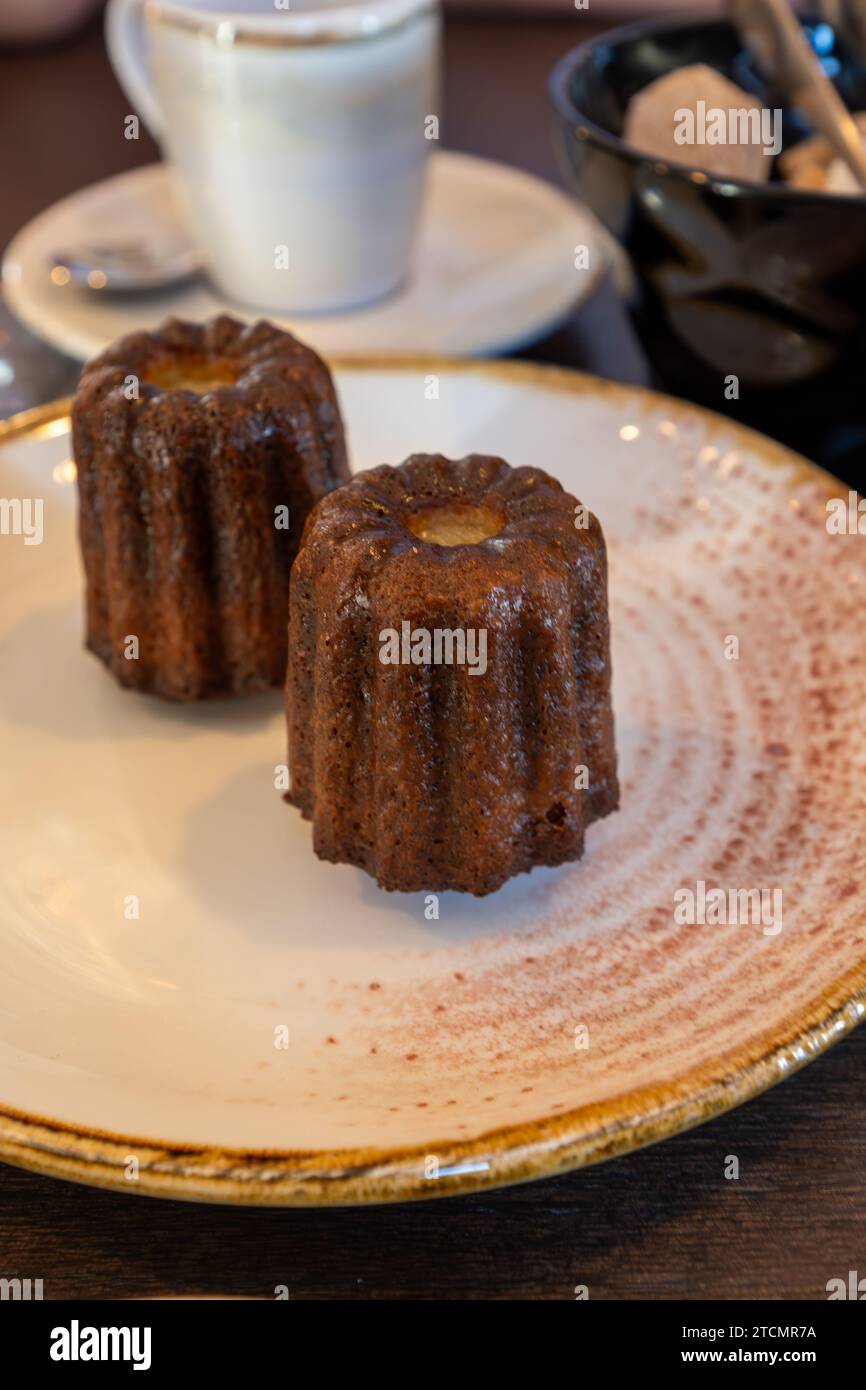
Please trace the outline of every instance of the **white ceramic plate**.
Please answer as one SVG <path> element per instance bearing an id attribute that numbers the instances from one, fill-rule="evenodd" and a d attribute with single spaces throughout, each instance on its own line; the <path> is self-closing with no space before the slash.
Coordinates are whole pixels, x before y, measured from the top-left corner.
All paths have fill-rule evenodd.
<path id="1" fill-rule="evenodd" d="M 581 300 L 588 296 L 612 260 L 611 240 L 593 215 L 551 185 L 506 165 L 452 152 L 438 152 L 431 160 L 430 182 L 412 276 L 402 291 L 387 300 L 347 314 L 273 319 L 325 354 L 432 352 L 476 355 L 506 351 L 536 340 L 557 327 Z M 168 167 L 156 164 L 101 182 L 72 195 L 38 216 L 13 239 L 3 259 L 2 282 L 9 307 L 33 332 L 74 357 L 88 358 L 124 332 L 153 328 L 169 315 L 199 320 L 224 311 L 251 319 L 261 315 L 225 299 L 203 276 L 157 293 L 120 295 L 53 284 L 50 277 L 52 258 L 62 249 L 98 238 L 142 237 L 154 243 L 183 240 L 182 222 Z M 575 268 L 575 247 L 588 247 L 588 268 Z"/>
<path id="2" fill-rule="evenodd" d="M 622 810 L 591 829 L 583 862 L 518 878 L 485 900 L 444 893 L 438 921 L 426 919 L 422 895 L 386 895 L 358 870 L 317 861 L 307 826 L 274 789 L 273 768 L 286 757 L 280 697 L 178 709 L 119 689 L 82 646 L 79 572 L 65 420 L 20 420 L 0 435 L 0 496 L 45 498 L 43 542 L 0 536 L 0 820 L 0 1157 L 52 1173 L 140 1191 L 225 1201 L 312 1203 L 431 1196 L 556 1172 L 660 1138 L 739 1102 L 806 1062 L 862 1018 L 866 985 L 866 851 L 863 844 L 866 678 L 862 639 L 866 538 L 827 534 L 825 497 L 842 486 L 762 438 L 659 396 L 524 365 L 425 361 L 341 368 L 337 375 L 356 468 L 401 459 L 412 450 L 489 451 L 551 470 L 599 515 L 608 537 Z M 674 894 L 701 881 L 727 889 L 783 892 L 782 928 L 676 924 Z M 429 374 L 439 375 L 438 402 L 424 392 Z M 278 1027 L 290 1029 L 287 1050 L 273 1046 Z M 138 921 L 124 915 L 133 894 L 141 904 Z"/>

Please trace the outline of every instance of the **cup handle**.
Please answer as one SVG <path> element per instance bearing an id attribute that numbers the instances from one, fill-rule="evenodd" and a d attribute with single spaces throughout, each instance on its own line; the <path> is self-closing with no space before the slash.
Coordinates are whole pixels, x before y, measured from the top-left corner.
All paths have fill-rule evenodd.
<path id="1" fill-rule="evenodd" d="M 162 134 L 163 123 L 154 93 L 148 64 L 146 39 L 143 22 L 143 0 L 109 0 L 105 17 L 105 37 L 109 58 L 117 78 L 125 93 L 155 138 L 159 140 Z"/>

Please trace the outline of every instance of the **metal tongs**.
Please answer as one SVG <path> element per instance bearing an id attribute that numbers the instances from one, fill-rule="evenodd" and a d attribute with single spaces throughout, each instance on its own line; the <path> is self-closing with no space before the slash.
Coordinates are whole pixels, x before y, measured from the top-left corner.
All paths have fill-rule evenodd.
<path id="1" fill-rule="evenodd" d="M 788 104 L 802 109 L 817 131 L 826 137 L 834 150 L 850 169 L 862 190 L 866 191 L 866 154 L 857 125 L 822 67 L 819 59 L 786 0 L 728 0 L 729 15 L 763 74 L 776 84 Z"/>

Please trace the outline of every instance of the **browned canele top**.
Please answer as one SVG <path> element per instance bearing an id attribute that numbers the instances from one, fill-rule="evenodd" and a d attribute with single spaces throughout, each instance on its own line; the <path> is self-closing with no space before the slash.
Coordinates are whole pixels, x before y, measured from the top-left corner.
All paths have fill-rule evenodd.
<path id="1" fill-rule="evenodd" d="M 545 471 L 531 467 L 512 468 L 504 459 L 475 453 L 454 461 L 440 455 L 414 454 L 398 467 L 384 465 L 358 473 L 337 495 L 329 495 L 311 514 L 302 540 L 303 546 L 337 545 L 362 535 L 376 546 L 379 559 L 407 552 L 417 557 L 417 572 L 447 569 L 452 583 L 463 571 L 476 573 L 479 566 L 498 567 L 519 549 L 526 558 L 526 547 L 531 545 L 536 561 L 546 555 L 548 564 L 569 564 L 588 549 L 604 557 L 604 540 L 598 520 Z"/>
<path id="2" fill-rule="evenodd" d="M 201 324 L 170 318 L 155 332 L 134 332 L 119 339 L 85 365 L 76 395 L 76 413 L 80 415 L 96 399 L 116 390 L 124 400 L 132 399 L 129 378 L 134 378 L 137 399 L 147 402 L 170 396 L 176 411 L 213 413 L 212 393 L 218 393 L 221 410 L 249 411 L 267 403 L 268 387 L 276 372 L 282 382 L 290 381 L 315 408 L 316 420 L 327 450 L 333 452 L 345 478 L 348 474 L 342 435 L 332 381 L 326 363 L 308 346 L 264 319 L 248 326 L 228 315 L 219 315 Z M 248 416 L 248 425 L 254 427 L 258 415 Z"/>

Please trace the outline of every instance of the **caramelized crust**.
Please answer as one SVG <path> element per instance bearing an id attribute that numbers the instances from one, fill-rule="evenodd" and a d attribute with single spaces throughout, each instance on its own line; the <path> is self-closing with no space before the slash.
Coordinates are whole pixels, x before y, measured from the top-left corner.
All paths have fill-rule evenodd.
<path id="1" fill-rule="evenodd" d="M 492 892 L 515 874 L 581 857 L 586 827 L 618 806 L 612 711 L 605 546 L 600 524 L 589 512 L 585 530 L 575 527 L 577 501 L 538 468 L 511 468 L 501 459 L 475 455 L 457 461 L 417 454 L 397 468 L 384 466 L 362 473 L 318 504 L 309 517 L 291 579 L 289 671 L 287 693 L 291 801 L 313 825 L 314 850 L 322 859 L 361 866 L 388 890 Z M 467 664 L 382 664 L 382 634 L 406 623 L 414 630 L 486 630 L 487 670 L 474 675 Z M 496 533 L 474 543 L 439 544 L 416 533 L 430 534 L 430 516 L 438 509 L 474 520 L 498 518 Z M 575 787 L 577 766 L 588 767 L 589 788 Z"/>
<path id="2" fill-rule="evenodd" d="M 158 332 L 127 335 L 85 367 L 72 409 L 73 445 L 79 484 L 79 530 L 86 580 L 87 644 L 122 684 L 182 702 L 282 685 L 286 668 L 288 579 L 305 519 L 314 503 L 348 477 L 342 425 L 330 373 L 316 353 L 264 321 L 248 327 L 223 315 L 201 326 L 170 319 Z M 277 525 L 277 507 L 288 507 L 288 528 Z M 138 659 L 127 659 L 130 636 L 138 639 Z"/>

